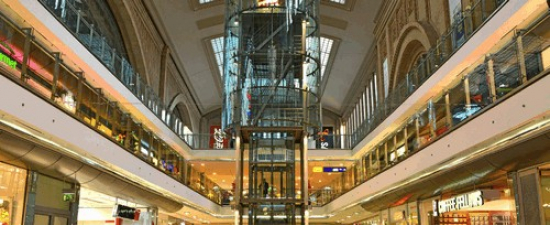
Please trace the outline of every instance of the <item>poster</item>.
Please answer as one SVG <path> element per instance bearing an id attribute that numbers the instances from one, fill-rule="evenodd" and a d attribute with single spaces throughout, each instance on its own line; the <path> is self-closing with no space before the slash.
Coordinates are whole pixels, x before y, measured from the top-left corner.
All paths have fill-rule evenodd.
<path id="1" fill-rule="evenodd" d="M 323 129 L 320 133 L 319 137 L 320 147 L 322 149 L 333 149 L 334 147 L 334 138 L 333 127 L 323 127 Z"/>
<path id="2" fill-rule="evenodd" d="M 461 0 L 449 0 L 449 11 L 451 27 L 452 31 L 452 36 L 451 34 L 452 39 L 453 49 L 455 49 L 460 46 L 465 42 L 465 37 L 464 22 L 462 18 L 462 5 Z"/>
<path id="3" fill-rule="evenodd" d="M 221 129 L 221 126 L 210 126 L 209 136 L 210 136 L 209 144 L 209 148 L 212 149 L 224 149 L 228 148 L 228 139 L 225 134 Z"/>

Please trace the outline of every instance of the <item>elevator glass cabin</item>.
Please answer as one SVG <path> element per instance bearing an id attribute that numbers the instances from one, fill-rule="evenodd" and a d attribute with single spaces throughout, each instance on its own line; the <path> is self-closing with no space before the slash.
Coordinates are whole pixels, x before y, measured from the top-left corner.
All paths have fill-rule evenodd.
<path id="1" fill-rule="evenodd" d="M 318 132 L 321 126 L 320 115 L 319 83 L 320 79 L 320 44 L 318 19 L 319 11 L 319 0 L 226 0 L 226 10 L 223 76 L 224 87 L 222 125 L 226 131 L 235 137 L 235 147 L 238 157 L 234 205 L 238 214 L 236 220 L 240 224 L 307 224 L 308 191 L 307 178 L 307 136 Z"/>

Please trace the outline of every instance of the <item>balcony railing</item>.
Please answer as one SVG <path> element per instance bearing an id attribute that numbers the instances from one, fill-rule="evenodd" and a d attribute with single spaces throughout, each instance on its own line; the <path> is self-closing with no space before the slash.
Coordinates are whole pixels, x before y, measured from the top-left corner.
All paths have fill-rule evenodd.
<path id="1" fill-rule="evenodd" d="M 146 84 L 143 77 L 138 74 L 127 58 L 123 57 L 120 52 L 117 52 L 115 48 L 110 45 L 104 35 L 98 30 L 94 24 L 86 20 L 86 16 L 79 9 L 75 0 L 66 0 L 63 4 L 56 0 L 37 0 L 57 18 L 59 22 L 79 40 L 110 72 L 129 90 L 169 128 L 181 137 L 185 134 L 182 122 L 171 112 L 167 112 L 167 107 L 156 93 L 154 89 Z M 181 138 L 185 141 L 187 139 Z"/>
<path id="2" fill-rule="evenodd" d="M 314 205 L 323 205 L 342 195 L 357 186 L 399 163 L 415 153 L 423 149 L 443 136 L 448 134 L 487 110 L 504 101 L 509 97 L 527 87 L 534 82 L 550 73 L 550 65 L 547 60 L 550 53 L 550 39 L 547 35 L 550 30 L 541 21 L 550 20 L 547 14 L 544 18 L 523 30 L 516 33 L 512 32 L 501 39 L 512 41 L 496 44 L 498 48 L 490 51 L 482 58 L 458 75 L 458 79 L 442 92 L 431 98 L 425 106 L 421 108 L 392 134 L 369 151 L 339 178 L 330 184 L 310 194 Z"/>
<path id="3" fill-rule="evenodd" d="M 0 14 L 0 73 L 28 90 L 74 118 L 140 159 L 174 179 L 219 204 L 225 202 L 224 197 L 228 192 L 220 188 L 218 184 L 196 171 L 189 165 L 185 158 L 147 128 L 126 111 L 120 107 L 120 103 L 107 98 L 100 88 L 93 87 L 86 80 L 84 74 L 72 70 L 60 58 L 60 53 L 51 52 L 34 38 L 32 28 L 20 29 Z M 181 136 L 188 141 L 192 141 L 194 137 Z"/>
<path id="4" fill-rule="evenodd" d="M 498 9 L 507 1 L 503 0 L 477 0 L 471 7 L 467 7 L 460 17 L 451 27 L 448 31 L 441 36 L 437 43 L 437 45 L 430 49 L 417 65 L 413 67 L 394 89 L 392 89 L 382 104 L 374 107 L 375 109 L 369 118 L 368 118 L 354 130 L 352 131 L 351 142 L 354 147 L 389 116 L 413 93 L 429 78 L 468 40 L 475 34 L 493 14 Z"/>

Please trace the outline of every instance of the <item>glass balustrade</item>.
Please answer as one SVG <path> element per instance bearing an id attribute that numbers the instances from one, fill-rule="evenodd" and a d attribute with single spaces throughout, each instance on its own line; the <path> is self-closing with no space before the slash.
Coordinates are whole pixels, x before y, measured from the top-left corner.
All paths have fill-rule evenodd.
<path id="1" fill-rule="evenodd" d="M 108 98 L 101 88 L 94 87 L 86 82 L 85 74 L 73 71 L 60 58 L 60 53 L 50 52 L 34 39 L 31 28 L 19 29 L 3 17 L 0 17 L 0 73 L 53 105 L 97 132 L 150 165 L 176 180 L 182 183 L 218 204 L 228 203 L 228 192 L 220 188 L 220 186 L 202 174 L 198 180 L 196 171 L 189 166 L 185 158 L 154 134 L 151 130 L 122 108 L 119 103 Z M 179 136 L 191 144 L 191 148 L 199 148 L 208 144 L 208 140 L 216 138 L 211 134 L 183 134 Z"/>
<path id="2" fill-rule="evenodd" d="M 79 9 L 81 6 L 78 1 L 70 0 L 66 1 L 42 0 L 38 0 L 47 9 L 91 52 L 109 71 L 149 109 L 173 131 L 179 135 L 185 141 L 191 140 L 184 138 L 183 130 L 174 125 L 177 124 L 176 118 L 171 112 L 167 112 L 167 107 L 156 93 L 153 88 L 147 85 L 143 77 L 136 73 L 129 61 L 109 43 L 105 36 L 101 32 L 88 18 L 85 12 Z"/>
<path id="3" fill-rule="evenodd" d="M 478 60 L 459 74 L 458 78 L 440 93 L 431 99 L 394 132 L 355 162 L 353 166 L 329 184 L 313 191 L 310 197 L 313 205 L 322 206 L 355 187 L 395 165 L 466 123 L 486 110 L 500 103 L 537 80 L 548 75 L 550 66 L 550 42 L 548 25 L 550 17 L 546 16 L 533 24 L 543 24 L 530 27 L 517 33 L 510 33 L 511 38 L 502 37 L 503 40 L 511 40 L 505 43 L 499 43 L 482 58 Z"/>
<path id="4" fill-rule="evenodd" d="M 351 146 L 354 147 L 390 115 L 413 93 L 451 57 L 477 30 L 483 26 L 485 21 L 502 5 L 507 1 L 499 0 L 477 0 L 465 10 L 448 31 L 443 34 L 437 42 L 436 46 L 428 50 L 427 54 L 420 59 L 418 64 L 412 68 L 402 80 L 390 92 L 387 97 L 380 105 L 376 106 L 372 115 L 356 128 L 352 131 Z M 494 63 L 507 64 L 513 69 L 515 59 L 513 54 L 500 55 L 496 54 Z M 497 78 L 500 81 L 516 79 L 518 75 L 505 73 Z M 518 83 L 508 82 L 500 89 L 502 94 L 509 88 L 508 85 L 517 86 Z M 433 132 L 433 130 L 427 130 L 422 123 L 423 128 L 422 132 Z M 425 133 L 423 138 L 428 138 Z M 476 109 L 469 109 L 470 111 Z"/>

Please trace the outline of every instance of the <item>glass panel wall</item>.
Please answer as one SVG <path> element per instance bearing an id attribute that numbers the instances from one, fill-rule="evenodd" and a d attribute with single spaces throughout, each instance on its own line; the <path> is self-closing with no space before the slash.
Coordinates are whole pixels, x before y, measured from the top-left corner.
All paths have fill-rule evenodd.
<path id="1" fill-rule="evenodd" d="M 3 17 L 0 17 L 0 36 L 6 37 L 0 48 L 0 56 L 5 63 L 0 63 L 0 73 L 16 82 L 21 82 L 22 86 L 53 105 L 64 111 L 122 148 L 140 158 L 145 162 L 158 169 L 180 182 L 185 183 L 186 178 L 181 171 L 185 166 L 185 159 L 156 136 L 148 127 L 144 127 L 131 115 L 119 107 L 117 102 L 113 101 L 101 90 L 87 83 L 84 74 L 74 72 L 59 58 L 59 54 L 50 52 L 34 39 L 27 30 L 19 29 Z M 210 192 L 203 192 L 199 187 L 195 190 L 218 203 L 222 202 L 220 198 L 208 196 Z M 218 186 L 212 182 L 208 182 L 208 187 Z M 145 99 L 146 91 L 142 92 Z"/>
<path id="2" fill-rule="evenodd" d="M 543 68 L 550 68 L 550 43 L 547 38 L 550 34 L 546 28 L 540 28 L 536 25 L 530 28 L 519 36 L 512 37 L 512 41 L 495 46 L 486 56 L 478 60 L 457 76 L 457 80 L 451 83 L 445 91 L 436 95 L 428 101 L 428 104 L 423 107 L 403 124 L 397 131 L 376 145 L 362 156 L 363 166 L 363 178 L 353 177 L 362 180 L 353 182 L 359 184 L 368 180 L 385 169 L 394 165 L 405 159 L 413 153 L 427 146 L 443 136 L 448 134 L 455 128 L 465 123 L 471 118 L 483 112 L 485 108 L 489 108 L 509 97 L 512 93 L 520 90 L 545 75 Z M 498 81 L 497 76 L 505 76 L 492 70 L 503 67 L 503 71 L 508 70 L 510 66 L 520 68 L 525 68 L 525 76 L 521 77 L 522 72 L 506 73 L 514 79 L 509 79 L 511 86 L 505 93 L 495 85 Z M 334 196 L 344 194 L 333 191 L 339 189 L 330 184 Z M 537 24 L 541 24 L 545 21 L 550 21 L 549 17 L 545 16 Z M 522 60 L 522 55 L 530 57 L 531 61 Z M 519 59 L 512 59 L 512 57 L 503 57 L 508 54 L 514 55 Z M 518 46 L 522 46 L 523 51 L 516 51 Z M 497 59 L 491 55 L 498 55 Z M 407 154 L 400 154 L 403 150 Z M 494 63 L 504 61 L 507 63 Z M 537 76 L 532 74 L 538 72 Z"/>

